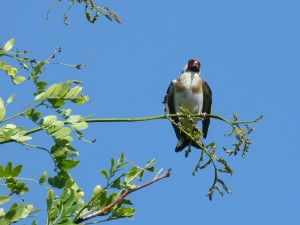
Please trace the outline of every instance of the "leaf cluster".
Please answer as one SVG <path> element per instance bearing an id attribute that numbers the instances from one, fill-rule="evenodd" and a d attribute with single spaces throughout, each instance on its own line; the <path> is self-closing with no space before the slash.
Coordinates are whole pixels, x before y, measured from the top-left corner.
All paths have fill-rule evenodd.
<path id="1" fill-rule="evenodd" d="M 18 73 L 18 69 L 10 65 L 9 65 L 4 61 L 0 61 L 0 70 L 4 71 L 6 75 L 8 75 L 11 79 L 14 84 L 18 84 L 22 82 L 26 79 L 24 76 L 16 76 Z M 0 58 L 4 56 L 8 56 L 11 57 L 11 52 L 9 51 L 13 48 L 15 40 L 13 38 L 9 40 L 8 40 L 3 47 L 0 47 Z"/>
<path id="2" fill-rule="evenodd" d="M 214 172 L 214 177 L 212 185 L 209 189 L 207 195 L 211 201 L 215 190 L 217 190 L 223 197 L 224 191 L 227 193 L 231 193 L 225 182 L 220 178 L 220 174 L 229 174 L 232 176 L 234 173 L 229 164 L 225 159 L 221 157 L 217 157 L 216 153 L 217 145 L 213 142 L 207 145 L 202 144 L 200 138 L 203 134 L 196 125 L 190 129 L 180 124 L 175 123 L 172 118 L 176 116 L 174 115 L 167 115 L 166 117 L 170 120 L 173 125 L 177 127 L 193 142 L 197 145 L 200 150 L 200 156 L 198 161 L 192 173 L 194 175 L 200 170 L 204 170 L 210 165 L 212 165 Z M 233 113 L 233 121 L 228 120 L 216 115 L 205 115 L 191 114 L 187 109 L 180 108 L 182 115 L 176 115 L 178 117 L 186 117 L 193 125 L 195 117 L 204 119 L 208 117 L 217 119 L 221 120 L 226 123 L 231 127 L 231 131 L 225 134 L 225 136 L 230 136 L 234 135 L 236 142 L 233 143 L 234 149 L 230 150 L 224 147 L 223 146 L 223 150 L 229 155 L 237 155 L 240 150 L 242 150 L 242 157 L 245 157 L 252 143 L 250 140 L 249 136 L 253 130 L 250 124 L 253 124 L 260 120 L 264 116 L 261 116 L 251 121 L 239 121 L 237 115 Z M 185 151 L 185 157 L 188 157 L 191 151 L 191 146 L 189 146 L 188 150 Z"/>
<path id="3" fill-rule="evenodd" d="M 18 165 L 15 167 L 13 167 L 11 161 L 4 167 L 0 164 L 0 186 L 4 187 L 9 191 L 9 195 L 0 195 L 0 206 L 4 205 L 6 202 L 10 201 L 14 194 L 18 195 L 23 195 L 29 191 L 29 187 L 24 182 L 19 180 L 17 177 L 20 173 L 22 169 L 22 165 Z M 19 204 L 15 201 L 5 213 L 4 208 L 0 208 L 0 225 L 8 225 L 19 220 L 23 219 L 36 212 L 33 205 L 29 204 Z"/>
<path id="4" fill-rule="evenodd" d="M 111 21 L 115 21 L 118 23 L 122 23 L 121 19 L 120 18 L 116 13 L 112 11 L 106 6 L 96 6 L 94 0 L 69 0 L 69 5 L 65 13 L 64 14 L 64 23 L 65 25 L 69 25 L 69 13 L 73 6 L 76 4 L 82 5 L 84 8 L 87 21 L 91 23 L 95 23 L 95 22 L 101 15 Z M 47 19 L 49 18 L 49 14 L 51 10 L 57 3 L 62 2 L 62 0 L 57 0 L 49 7 L 47 15 Z"/>
<path id="5" fill-rule="evenodd" d="M 75 159 L 80 155 L 72 144 L 74 136 L 84 141 L 82 130 L 88 129 L 87 117 L 73 114 L 69 104 L 81 105 L 90 99 L 82 93 L 81 81 L 75 80 L 69 80 L 49 85 L 42 77 L 45 67 L 51 64 L 57 64 L 51 61 L 62 50 L 58 48 L 45 60 L 40 61 L 21 55 L 17 52 L 7 52 L 13 48 L 13 38 L 3 47 L 2 56 L 11 58 L 19 62 L 22 68 L 28 72 L 28 81 L 33 83 L 35 87 L 31 101 L 18 113 L 14 115 L 6 116 L 7 109 L 17 95 L 13 94 L 4 102 L 0 97 L 0 145 L 12 142 L 23 145 L 27 148 L 35 148 L 46 151 L 54 162 L 55 174 L 50 177 L 45 170 L 38 180 L 18 177 L 22 169 L 22 164 L 13 168 L 11 161 L 5 166 L 0 165 L 0 178 L 1 186 L 8 190 L 10 194 L 0 196 L 0 205 L 6 205 L 7 211 L 5 212 L 4 208 L 0 208 L 0 224 L 9 224 L 26 218 L 38 212 L 31 204 L 27 204 L 23 197 L 30 189 L 24 181 L 37 183 L 48 190 L 46 199 L 47 207 L 47 225 L 62 224 L 69 225 L 92 219 L 93 217 L 105 216 L 104 221 L 132 217 L 135 211 L 130 200 L 125 198 L 129 194 L 144 187 L 135 185 L 143 176 L 146 171 L 154 173 L 154 160 L 149 161 L 143 168 L 126 161 L 124 153 L 116 160 L 112 158 L 109 170 L 102 169 L 101 173 L 107 181 L 105 185 L 97 185 L 87 203 L 83 199 L 84 193 L 70 174 L 70 170 L 77 166 L 80 161 Z M 32 141 L 36 140 L 30 135 L 41 130 L 48 136 L 51 147 L 35 145 Z M 37 127 L 31 129 L 27 129 L 11 122 L 20 117 L 26 119 Z M 13 202 L 9 208 L 7 206 L 12 200 L 12 195 L 16 195 L 22 200 L 21 204 Z M 72 65 L 57 63 L 61 65 L 71 66 L 77 69 L 81 68 L 82 64 Z M 152 183 L 170 175 L 167 173 L 164 177 L 153 179 Z M 34 219 L 32 225 L 37 224 Z M 56 195 L 57 189 L 60 194 Z"/>

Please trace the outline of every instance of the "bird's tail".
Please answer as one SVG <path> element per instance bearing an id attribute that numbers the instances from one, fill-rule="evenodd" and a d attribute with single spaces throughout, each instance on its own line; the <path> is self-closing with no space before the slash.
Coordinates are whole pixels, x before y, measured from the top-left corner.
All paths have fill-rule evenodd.
<path id="1" fill-rule="evenodd" d="M 179 152 L 183 150 L 186 147 L 191 145 L 192 146 L 198 149 L 200 149 L 199 145 L 194 141 L 193 141 L 190 139 L 185 136 L 187 135 L 181 135 L 183 136 L 179 139 L 177 144 L 175 148 L 175 152 Z M 203 146 L 204 146 L 204 145 L 201 139 L 199 139 L 200 145 Z"/>

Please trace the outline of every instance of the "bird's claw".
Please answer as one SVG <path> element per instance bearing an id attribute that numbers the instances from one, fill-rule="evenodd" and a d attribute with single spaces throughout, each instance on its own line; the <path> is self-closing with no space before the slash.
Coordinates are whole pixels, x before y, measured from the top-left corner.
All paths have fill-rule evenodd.
<path id="1" fill-rule="evenodd" d="M 207 113 L 203 112 L 205 113 L 200 113 L 199 116 L 201 120 L 205 119 L 205 118 L 207 115 Z"/>

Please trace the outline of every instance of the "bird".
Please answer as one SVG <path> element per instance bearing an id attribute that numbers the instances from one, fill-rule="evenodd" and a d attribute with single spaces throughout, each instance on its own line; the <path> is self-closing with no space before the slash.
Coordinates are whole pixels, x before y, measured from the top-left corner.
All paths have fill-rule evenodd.
<path id="1" fill-rule="evenodd" d="M 171 114 L 181 114 L 183 110 L 188 110 L 189 113 L 194 114 L 200 114 L 203 116 L 202 123 L 202 128 L 203 138 L 207 137 L 208 130 L 210 123 L 210 118 L 205 118 L 206 114 L 211 114 L 212 100 L 212 92 L 207 82 L 201 79 L 200 75 L 200 71 L 201 63 L 198 59 L 193 58 L 188 60 L 188 63 L 184 67 L 180 76 L 176 79 L 171 82 L 168 88 L 163 102 L 165 105 L 165 111 Z M 172 119 L 175 124 L 172 123 L 178 142 L 175 148 L 175 152 L 180 152 L 186 147 L 191 145 L 197 148 L 200 148 L 198 144 L 193 141 L 182 131 L 177 127 L 180 126 L 187 128 L 191 131 L 194 129 L 198 129 L 197 124 L 199 118 L 194 118 L 191 120 L 188 118 L 176 117 Z M 200 138 L 199 142 L 203 147 L 203 143 Z"/>

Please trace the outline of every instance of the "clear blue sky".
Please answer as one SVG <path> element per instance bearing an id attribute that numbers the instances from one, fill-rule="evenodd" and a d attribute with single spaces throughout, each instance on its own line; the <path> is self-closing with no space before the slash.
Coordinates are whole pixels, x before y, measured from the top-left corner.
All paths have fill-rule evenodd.
<path id="1" fill-rule="evenodd" d="M 102 17 L 93 25 L 86 21 L 82 7 L 75 7 L 69 14 L 69 26 L 63 25 L 63 14 L 68 6 L 66 1 L 61 2 L 50 12 L 50 21 L 45 19 L 47 10 L 53 1 L 2 1 L 0 19 L 1 23 L 0 40 L 2 44 L 12 37 L 16 39 L 16 47 L 21 50 L 28 50 L 30 56 L 40 59 L 47 58 L 58 45 L 63 49 L 55 60 L 67 63 L 85 63 L 89 66 L 81 71 L 50 65 L 43 75 L 49 83 L 72 79 L 83 80 L 84 92 L 93 100 L 88 105 L 76 108 L 75 112 L 87 115 L 95 113 L 95 117 L 139 117 L 163 114 L 162 100 L 170 81 L 180 75 L 180 71 L 189 58 L 194 57 L 202 61 L 202 76 L 209 84 L 213 93 L 213 113 L 231 118 L 232 113 L 238 113 L 241 119 L 250 120 L 262 114 L 265 118 L 255 126 L 255 131 L 251 137 L 254 143 L 246 159 L 239 156 L 226 158 L 235 172 L 234 177 L 222 176 L 233 193 L 221 198 L 216 192 L 212 203 L 205 196 L 212 181 L 212 168 L 208 168 L 193 177 L 191 173 L 199 155 L 195 149 L 187 160 L 182 153 L 175 153 L 176 138 L 171 126 L 166 120 L 116 124 L 92 124 L 85 134 L 88 139 L 98 138 L 95 144 L 75 142 L 82 162 L 72 173 L 88 197 L 94 186 L 104 181 L 99 172 L 101 168 L 107 168 L 109 157 L 118 156 L 123 150 L 131 161 L 140 165 L 156 156 L 158 168 L 172 168 L 171 177 L 131 195 L 136 208 L 134 220 L 115 221 L 110 224 L 136 225 L 165 224 L 200 224 L 213 225 L 217 224 L 246 225 L 261 224 L 284 225 L 299 224 L 300 217 L 299 176 L 299 127 L 300 39 L 299 20 L 300 2 L 296 0 L 236 1 L 231 0 L 223 1 L 99 1 L 99 4 L 107 5 L 121 17 L 123 24 L 112 23 Z M 15 144 L 0 146 L 0 164 L 6 164 L 9 160 L 25 164 L 23 177 L 33 172 L 37 179 L 42 172 L 42 166 L 47 165 L 51 171 L 51 160 L 45 153 L 38 150 L 25 151 L 23 147 Z M 8 110 L 11 114 L 18 111 L 30 98 L 31 84 L 22 84 L 21 90 L 7 84 L 8 78 L 2 75 L 0 85 L 0 96 L 5 99 L 12 93 L 17 93 L 15 101 Z M 222 135 L 230 128 L 213 119 L 206 142 L 213 141 L 217 143 L 221 154 L 221 147 L 229 141 Z M 45 191 L 37 186 L 25 197 L 28 202 L 39 201 L 40 207 L 44 207 Z M 47 139 L 42 135 L 34 135 L 40 138 L 33 143 L 47 144 Z M 44 224 L 43 218 L 38 218 L 39 224 Z"/>

